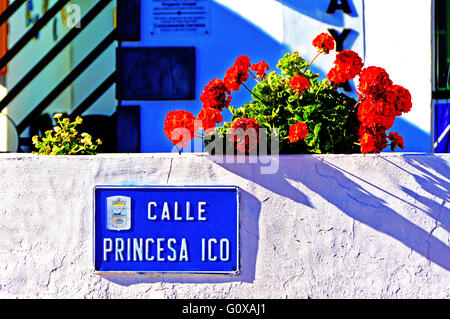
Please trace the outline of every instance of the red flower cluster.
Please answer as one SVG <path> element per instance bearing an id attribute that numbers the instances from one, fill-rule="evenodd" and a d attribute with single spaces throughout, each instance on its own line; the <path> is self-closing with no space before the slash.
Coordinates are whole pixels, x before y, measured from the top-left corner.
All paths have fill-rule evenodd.
<path id="1" fill-rule="evenodd" d="M 396 132 L 390 132 L 388 138 L 392 141 L 391 146 L 391 150 L 394 150 L 395 146 L 397 146 L 401 149 L 404 149 L 404 141 L 402 137 Z"/>
<path id="2" fill-rule="evenodd" d="M 361 152 L 364 154 L 375 152 L 381 152 L 387 145 L 386 137 L 385 131 L 381 130 L 382 131 L 373 131 L 372 129 L 368 129 L 360 127 L 360 136 L 359 140 L 361 148 Z"/>
<path id="3" fill-rule="evenodd" d="M 369 126 L 377 126 L 385 130 L 389 130 L 393 126 L 395 118 L 397 114 L 394 105 L 390 104 L 386 102 L 382 99 L 377 100 L 365 99 L 360 105 L 358 111 L 358 118 L 361 123 L 369 123 Z"/>
<path id="4" fill-rule="evenodd" d="M 383 68 L 372 66 L 366 68 L 362 71 L 360 75 L 358 88 L 360 96 L 371 99 L 378 99 L 384 97 L 384 93 L 392 88 L 392 83 L 388 74 Z"/>
<path id="5" fill-rule="evenodd" d="M 412 107 L 411 96 L 410 91 L 405 88 L 401 86 L 397 85 L 393 85 L 392 90 L 394 96 L 393 103 L 397 111 L 397 115 L 401 115 L 402 113 L 406 113 L 410 111 Z"/>
<path id="6" fill-rule="evenodd" d="M 344 50 L 336 55 L 335 66 L 331 69 L 327 75 L 327 78 L 331 81 L 335 83 L 343 83 L 349 80 L 353 79 L 360 74 L 364 64 L 362 60 L 356 52 L 349 50 Z"/>
<path id="7" fill-rule="evenodd" d="M 309 89 L 311 86 L 310 82 L 304 77 L 299 75 L 295 75 L 295 76 L 291 78 L 291 80 L 287 83 L 295 90 L 303 91 L 305 89 Z"/>
<path id="8" fill-rule="evenodd" d="M 240 85 L 247 80 L 249 75 L 250 59 L 246 56 L 239 56 L 236 60 L 233 66 L 227 70 L 224 80 L 216 79 L 211 80 L 205 87 L 200 97 L 200 101 L 203 103 L 203 107 L 196 118 L 189 112 L 181 110 L 169 112 L 166 117 L 164 130 L 167 137 L 176 145 L 180 145 L 186 147 L 188 142 L 194 138 L 194 135 L 199 128 L 194 126 L 194 121 L 199 121 L 204 131 L 209 132 L 215 128 L 216 124 L 223 121 L 223 117 L 221 113 L 223 109 L 229 107 L 231 99 L 231 91 L 235 91 L 239 89 Z M 264 61 L 255 65 L 259 74 L 269 67 Z"/>
<path id="9" fill-rule="evenodd" d="M 303 122 L 298 122 L 290 126 L 288 140 L 292 143 L 298 142 L 300 138 L 301 139 L 303 140 L 308 135 L 309 131 L 307 127 L 307 124 Z"/>
<path id="10" fill-rule="evenodd" d="M 194 136 L 194 121 L 195 119 L 192 113 L 182 110 L 178 110 L 174 111 L 170 111 L 167 115 L 165 121 L 164 131 L 166 136 L 173 144 L 177 145 L 181 145 L 182 147 L 186 147 L 188 142 L 192 140 Z"/>
<path id="11" fill-rule="evenodd" d="M 391 148 L 404 148 L 403 138 L 397 133 L 390 132 L 387 136 L 387 131 L 391 129 L 396 117 L 410 111 L 412 107 L 411 94 L 405 87 L 394 85 L 386 71 L 382 68 L 372 66 L 363 69 L 364 63 L 357 53 L 350 50 L 344 50 L 336 55 L 334 66 L 327 75 L 328 79 L 336 84 L 345 82 L 353 79 L 359 75 L 358 94 L 360 99 L 357 115 L 361 124 L 357 132 L 362 154 L 380 152 L 387 147 L 389 139 Z M 205 87 L 200 97 L 203 107 L 196 118 L 190 112 L 181 110 L 171 111 L 166 115 L 164 130 L 165 134 L 174 144 L 186 147 L 200 126 L 207 133 L 211 132 L 223 119 L 221 112 L 231 104 L 231 92 L 239 90 L 241 85 L 248 80 L 250 70 L 256 72 L 258 79 L 266 79 L 269 68 L 265 60 L 252 65 L 248 57 L 244 55 L 238 57 L 233 65 L 226 72 L 223 80 L 219 79 L 212 79 Z M 258 147 L 259 141 L 259 125 L 254 118 L 240 118 L 235 121 L 230 129 L 229 141 L 233 143 L 238 154 L 254 154 Z M 322 53 L 327 54 L 336 47 L 332 36 L 322 32 L 313 40 L 313 44 L 318 50 L 316 58 Z M 309 133 L 307 124 L 303 122 L 297 122 L 289 127 L 288 139 L 290 143 L 295 143 L 306 138 Z M 300 75 L 295 75 L 288 82 L 297 96 L 312 87 L 309 79 Z M 298 56 L 298 52 L 293 52 L 293 57 Z"/>
<path id="12" fill-rule="evenodd" d="M 314 47 L 318 48 L 319 51 L 324 53 L 325 54 L 329 54 L 329 51 L 334 49 L 335 45 L 335 43 L 334 38 L 330 35 L 326 33 L 322 33 L 317 36 L 314 39 L 312 43 Z"/>
<path id="13" fill-rule="evenodd" d="M 218 79 L 214 79 L 208 83 L 205 87 L 200 97 L 200 100 L 203 104 L 203 108 L 211 108 L 219 110 L 221 112 L 224 108 L 228 108 L 231 100 L 230 91 L 222 80 Z"/>
<path id="14" fill-rule="evenodd" d="M 410 92 L 401 86 L 393 84 L 388 74 L 383 68 L 370 66 L 361 72 L 359 80 L 358 93 L 362 101 L 358 109 L 358 118 L 361 123 L 359 131 L 359 140 L 362 153 L 380 153 L 387 145 L 387 138 L 386 131 L 390 129 L 393 125 L 396 117 L 410 111 L 412 105 Z M 403 138 L 396 133 L 391 132 L 388 137 L 392 141 L 391 150 L 397 146 L 404 149 Z"/>
<path id="15" fill-rule="evenodd" d="M 248 72 L 251 64 L 250 59 L 246 56 L 239 56 L 236 60 L 233 66 L 227 70 L 224 78 L 224 82 L 227 88 L 231 91 L 235 91 L 239 90 L 241 84 L 247 80 L 249 76 Z"/>
<path id="16" fill-rule="evenodd" d="M 253 71 L 257 72 L 257 78 L 265 79 L 266 77 L 266 70 L 269 70 L 270 68 L 265 61 L 261 61 L 261 62 L 254 64 L 251 67 L 251 71 Z"/>
<path id="17" fill-rule="evenodd" d="M 257 146 L 259 142 L 259 125 L 254 118 L 241 118 L 236 121 L 231 128 L 230 142 L 233 142 L 237 151 L 237 154 L 254 154 L 257 149 Z"/>
<path id="18" fill-rule="evenodd" d="M 203 108 L 198 115 L 196 119 L 197 120 L 201 121 L 203 130 L 206 132 L 208 132 L 212 131 L 215 127 L 217 123 L 221 123 L 223 121 L 223 117 L 218 109 L 209 107 L 205 108 Z"/>

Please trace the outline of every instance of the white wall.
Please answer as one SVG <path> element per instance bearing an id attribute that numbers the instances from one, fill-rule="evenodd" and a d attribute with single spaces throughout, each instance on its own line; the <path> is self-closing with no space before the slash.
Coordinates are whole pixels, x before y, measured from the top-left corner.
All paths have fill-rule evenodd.
<path id="1" fill-rule="evenodd" d="M 267 166 L 258 162 L 253 164 L 219 163 L 222 158 L 198 154 L 152 154 L 77 156 L 42 156 L 7 154 L 0 156 L 0 203 L 0 298 L 414 298 L 450 298 L 450 204 L 448 200 L 450 155 L 409 155 L 405 154 L 361 155 L 309 155 L 280 157 L 275 174 L 261 175 L 261 168 Z M 99 185 L 187 185 L 235 185 L 241 188 L 240 244 L 241 274 L 235 277 L 198 275 L 192 276 L 100 276 L 93 273 L 93 187 Z"/>

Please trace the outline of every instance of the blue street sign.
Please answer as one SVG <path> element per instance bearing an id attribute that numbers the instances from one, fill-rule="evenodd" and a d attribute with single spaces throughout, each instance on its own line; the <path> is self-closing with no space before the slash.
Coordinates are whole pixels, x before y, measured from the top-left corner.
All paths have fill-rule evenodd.
<path id="1" fill-rule="evenodd" d="M 97 186 L 94 190 L 94 262 L 95 270 L 100 273 L 181 273 L 226 274 L 237 275 L 239 271 L 239 188 L 234 186 L 148 186 Z"/>

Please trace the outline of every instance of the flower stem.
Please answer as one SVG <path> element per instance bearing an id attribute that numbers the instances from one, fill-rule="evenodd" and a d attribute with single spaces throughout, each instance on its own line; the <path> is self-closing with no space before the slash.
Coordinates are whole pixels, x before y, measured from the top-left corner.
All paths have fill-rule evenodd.
<path id="1" fill-rule="evenodd" d="M 317 97 L 318 94 L 321 90 L 324 84 L 324 82 L 323 80 L 318 90 L 317 91 L 315 96 Z"/>
<path id="2" fill-rule="evenodd" d="M 318 53 L 313 59 L 307 67 L 304 72 L 306 72 L 313 63 L 321 53 L 322 52 L 318 52 Z"/>
<path id="3" fill-rule="evenodd" d="M 254 78 L 257 83 L 261 83 L 260 82 L 254 75 L 250 70 L 249 73 L 253 78 Z"/>
<path id="4" fill-rule="evenodd" d="M 176 144 L 174 144 L 179 154 L 180 156 L 181 154 L 180 150 Z"/>
<path id="5" fill-rule="evenodd" d="M 365 97 L 365 94 L 363 94 L 363 95 L 357 102 L 353 108 L 355 109 L 362 101 Z"/>
<path id="6" fill-rule="evenodd" d="M 267 102 L 262 100 L 259 96 L 255 94 L 243 83 L 242 84 L 250 93 L 251 94 L 256 97 L 259 101 L 263 103 L 268 104 Z"/>

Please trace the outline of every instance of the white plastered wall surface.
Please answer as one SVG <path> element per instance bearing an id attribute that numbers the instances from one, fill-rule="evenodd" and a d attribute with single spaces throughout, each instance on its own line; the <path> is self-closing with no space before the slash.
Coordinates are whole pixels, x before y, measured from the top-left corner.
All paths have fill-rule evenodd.
<path id="1" fill-rule="evenodd" d="M 270 164 L 260 162 L 243 164 L 220 162 L 221 158 L 200 154 L 136 154 L 59 157 L 7 154 L 0 157 L 0 203 L 0 298 L 450 298 L 450 205 L 448 201 L 450 155 L 434 155 L 385 154 L 381 155 L 321 155 L 283 156 L 271 163 L 275 169 L 270 175 L 261 174 L 261 168 Z M 93 272 L 93 222 L 92 193 L 95 185 L 225 185 L 237 185 L 241 190 L 240 242 L 241 272 L 239 276 L 208 275 L 100 276 Z"/>

